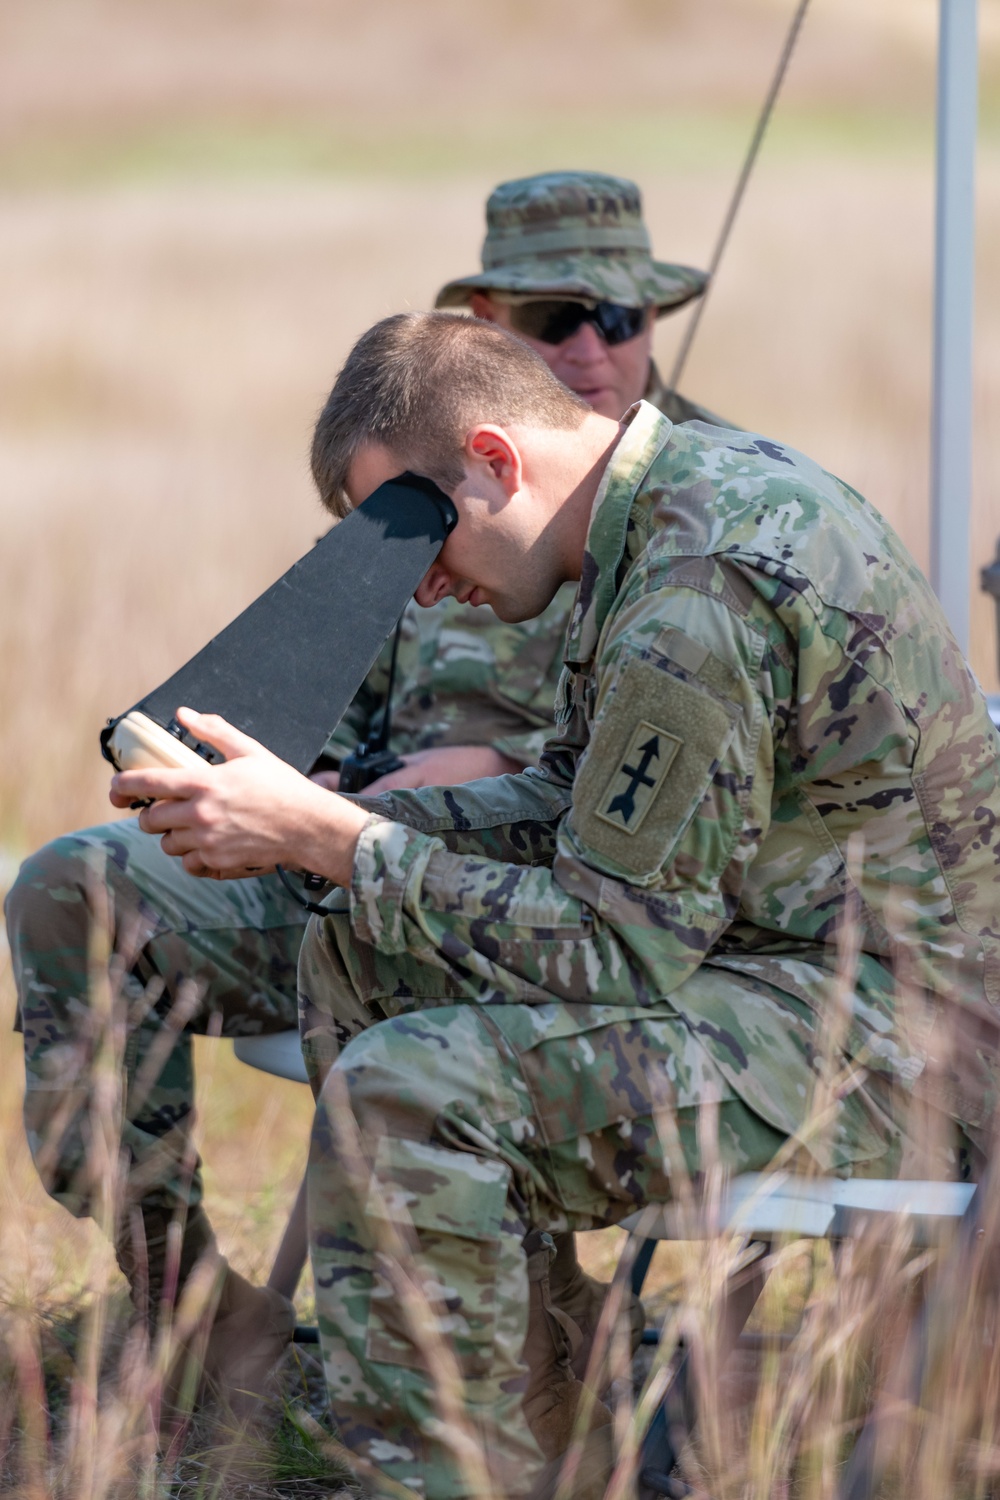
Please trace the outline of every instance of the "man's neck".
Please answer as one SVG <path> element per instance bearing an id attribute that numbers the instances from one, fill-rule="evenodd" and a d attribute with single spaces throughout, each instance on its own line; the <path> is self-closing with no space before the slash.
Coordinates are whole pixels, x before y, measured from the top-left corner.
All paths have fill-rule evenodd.
<path id="1" fill-rule="evenodd" d="M 567 579 L 579 580 L 595 499 L 606 469 L 623 431 L 622 424 L 593 412 L 585 418 L 579 429 L 566 435 L 569 440 L 565 447 L 566 468 L 562 476 L 564 499 L 557 514 L 559 541 Z"/>

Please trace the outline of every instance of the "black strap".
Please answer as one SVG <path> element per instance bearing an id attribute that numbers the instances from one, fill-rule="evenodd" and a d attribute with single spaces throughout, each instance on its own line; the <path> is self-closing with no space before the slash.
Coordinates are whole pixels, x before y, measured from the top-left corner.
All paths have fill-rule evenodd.
<path id="1" fill-rule="evenodd" d="M 799 0 L 767 94 L 721 228 L 709 265 L 705 292 L 697 302 L 684 334 L 668 383 L 669 389 L 676 390 L 695 336 L 723 254 L 782 85 L 810 0 Z"/>
<path id="2" fill-rule="evenodd" d="M 294 885 L 288 873 L 281 864 L 275 865 L 275 871 L 287 891 L 298 904 L 306 910 L 315 915 L 324 916 L 330 915 L 329 909 L 317 903 L 308 900 Z"/>

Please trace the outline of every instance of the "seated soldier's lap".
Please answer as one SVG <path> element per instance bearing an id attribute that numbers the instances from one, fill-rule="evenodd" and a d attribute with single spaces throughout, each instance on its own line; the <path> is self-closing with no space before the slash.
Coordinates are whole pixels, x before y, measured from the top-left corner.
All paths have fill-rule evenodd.
<path id="1" fill-rule="evenodd" d="M 155 978 L 170 993 L 182 979 L 195 981 L 200 996 L 189 1029 L 202 1029 L 210 1012 L 221 1012 L 225 1034 L 284 1029 L 295 1025 L 295 976 L 299 947 L 308 916 L 273 876 L 226 882 L 196 879 L 185 872 L 179 861 L 164 854 L 157 839 L 141 832 L 134 818 L 64 835 L 26 859 L 6 901 L 7 929 L 21 1014 L 28 1033 L 63 1024 L 89 1006 L 89 958 L 96 926 L 104 931 L 125 972 L 124 988 L 139 992 Z"/>
<path id="2" fill-rule="evenodd" d="M 669 1199 L 671 1170 L 654 1114 L 659 1104 L 671 1108 L 688 1172 L 699 1169 L 699 1113 L 709 1101 L 717 1108 L 719 1155 L 730 1171 L 766 1168 L 785 1138 L 739 1098 L 677 1014 L 657 1014 L 654 1006 L 641 1016 L 609 1021 L 611 1007 L 502 1005 L 483 1007 L 467 1004 L 399 1016 L 375 1023 L 345 1047 L 324 1096 L 328 1110 L 348 1104 L 366 1140 L 391 1138 L 438 1143 L 502 1160 L 511 1170 L 527 1219 L 536 1226 L 557 1231 L 619 1221 L 647 1202 Z"/>
<path id="3" fill-rule="evenodd" d="M 343 953 L 346 925 L 330 920 L 314 925 L 304 945 L 300 981 L 302 1016 L 314 1022 L 316 1050 L 324 1031 L 334 1034 L 326 1061 L 347 1045 L 340 1064 L 355 1108 L 391 1133 L 461 1144 L 462 1129 L 454 1110 L 486 1121 L 498 1155 L 507 1160 L 544 1158 L 541 1174 L 555 1173 L 547 1190 L 560 1210 L 602 1221 L 627 1215 L 642 1201 L 670 1197 L 669 1176 L 654 1116 L 661 1107 L 674 1115 L 687 1171 L 701 1170 L 698 1115 L 710 1104 L 719 1161 L 731 1171 L 762 1170 L 788 1138 L 807 1132 L 810 1153 L 823 1170 L 890 1177 L 903 1168 L 907 1154 L 907 1093 L 874 1073 L 831 1105 L 821 1085 L 821 1074 L 850 1060 L 822 1057 L 815 1016 L 805 1004 L 769 985 L 704 965 L 669 997 L 645 1007 L 578 1004 L 459 1004 L 396 993 L 388 1003 L 403 1013 L 379 1020 L 383 1000 L 369 999 L 378 970 Z M 434 967 L 404 956 L 405 985 L 434 986 Z M 393 961 L 380 954 L 376 988 L 383 992 Z M 821 1128 L 812 1130 L 811 1114 L 822 1107 L 829 1111 Z M 367 970 L 368 992 L 359 995 L 358 970 Z"/>

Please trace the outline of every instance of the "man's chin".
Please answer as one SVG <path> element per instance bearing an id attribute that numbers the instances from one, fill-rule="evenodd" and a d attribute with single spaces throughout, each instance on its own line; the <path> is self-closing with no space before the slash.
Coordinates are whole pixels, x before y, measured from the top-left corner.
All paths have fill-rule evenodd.
<path id="1" fill-rule="evenodd" d="M 536 600 L 526 601 L 501 596 L 487 601 L 497 618 L 504 623 L 517 624 L 534 619 L 543 612 L 550 600 L 540 602 Z"/>

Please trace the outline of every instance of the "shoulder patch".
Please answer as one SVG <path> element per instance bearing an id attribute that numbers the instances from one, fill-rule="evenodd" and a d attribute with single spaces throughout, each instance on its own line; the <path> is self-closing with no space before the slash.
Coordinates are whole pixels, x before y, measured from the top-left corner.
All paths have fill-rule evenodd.
<path id="1" fill-rule="evenodd" d="M 620 762 L 612 773 L 596 811 L 598 817 L 631 836 L 638 832 L 666 774 L 683 745 L 681 737 L 643 719 L 635 729 Z"/>
<path id="2" fill-rule="evenodd" d="M 739 705 L 646 660 L 634 657 L 625 663 L 612 696 L 596 728 L 574 786 L 572 825 L 586 855 L 587 848 L 632 878 L 656 875 L 701 804 L 729 744 L 741 711 Z"/>

